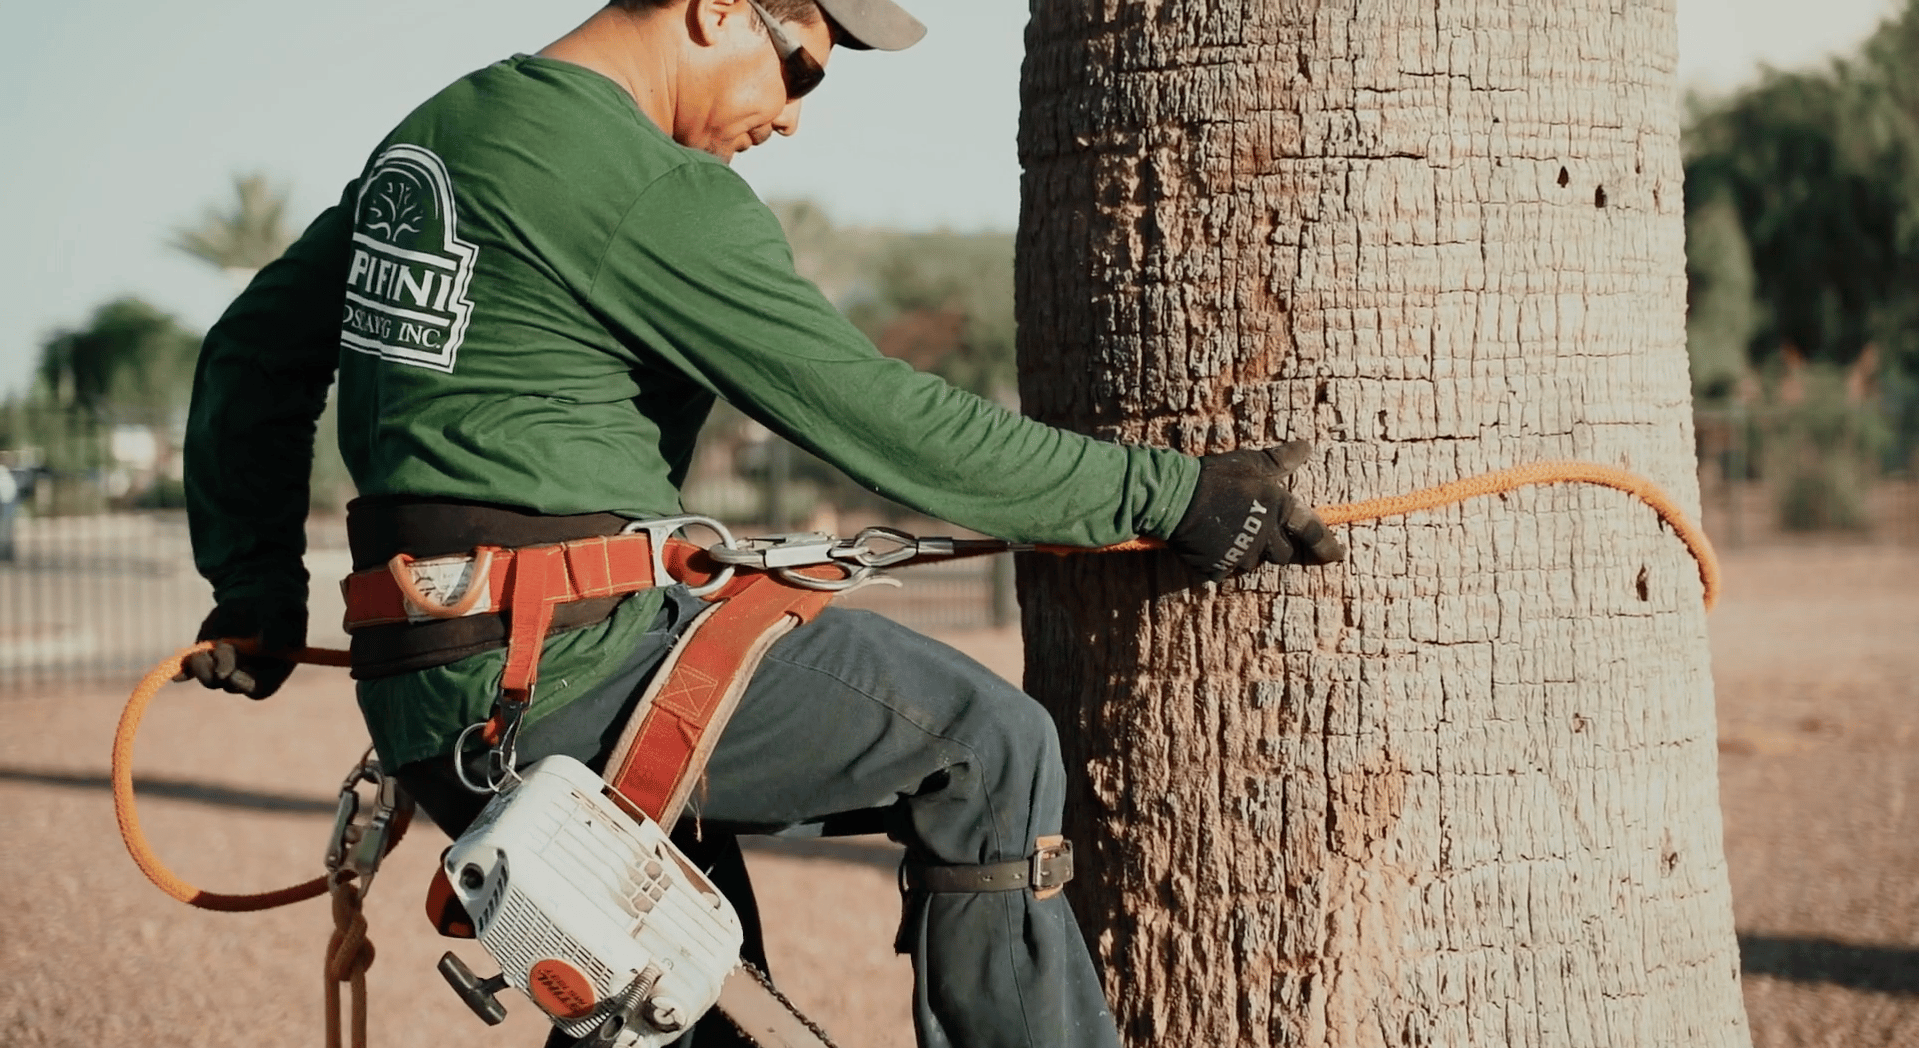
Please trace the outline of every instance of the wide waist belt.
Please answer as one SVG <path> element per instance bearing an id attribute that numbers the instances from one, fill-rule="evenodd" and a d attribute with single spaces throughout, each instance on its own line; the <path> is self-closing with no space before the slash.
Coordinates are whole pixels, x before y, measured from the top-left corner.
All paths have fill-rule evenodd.
<path id="1" fill-rule="evenodd" d="M 541 573 L 540 601 L 553 605 L 620 596 L 684 579 L 696 585 L 712 581 L 713 570 L 692 570 L 691 563 L 702 551 L 677 539 L 658 543 L 652 534 L 637 533 L 589 538 L 514 549 L 482 545 L 468 554 L 420 559 L 400 552 L 381 568 L 353 572 L 341 583 L 347 608 L 344 626 L 350 634 L 371 627 L 400 623 L 421 623 L 498 613 L 507 607 L 509 587 L 531 572 Z"/>
<path id="2" fill-rule="evenodd" d="M 382 568 L 356 571 L 341 583 L 346 605 L 344 626 L 353 639 L 354 675 L 363 680 L 444 664 L 507 644 L 518 634 L 525 645 L 551 634 L 604 620 L 625 595 L 683 581 L 702 593 L 726 577 L 695 545 L 664 537 L 656 531 L 597 537 L 512 549 L 483 545 L 464 555 L 418 558 L 399 552 Z M 514 668 L 537 673 L 531 665 Z"/>
<path id="3" fill-rule="evenodd" d="M 388 570 L 396 553 L 418 560 L 437 560 L 483 547 L 513 548 L 613 535 L 632 525 L 632 519 L 612 513 L 545 515 L 521 508 L 459 499 L 404 496 L 378 496 L 356 498 L 347 508 L 347 533 L 355 571 Z M 356 624 L 351 604 L 348 613 L 354 678 L 371 679 L 418 671 L 507 646 L 508 618 L 495 613 L 480 613 L 454 618 L 408 617 L 382 625 Z M 603 622 L 626 597 L 619 595 L 578 601 L 554 607 L 548 635 Z M 420 585 L 432 587 L 448 569 L 442 566 Z"/>

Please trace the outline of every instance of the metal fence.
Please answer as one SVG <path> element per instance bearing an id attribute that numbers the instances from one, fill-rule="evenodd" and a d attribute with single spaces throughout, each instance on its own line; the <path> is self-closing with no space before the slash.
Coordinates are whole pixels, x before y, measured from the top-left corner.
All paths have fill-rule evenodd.
<path id="1" fill-rule="evenodd" d="M 210 604 L 209 589 L 193 570 L 183 513 L 175 511 L 14 520 L 11 559 L 0 561 L 0 687 L 35 687 L 130 677 L 190 640 Z"/>
<path id="2" fill-rule="evenodd" d="M 12 522 L 12 558 L 6 559 L 0 542 L 0 690 L 43 689 L 74 685 L 130 684 L 144 670 L 191 641 L 211 604 L 210 588 L 194 569 L 184 511 L 154 510 L 75 516 L 20 517 Z M 984 628 L 1014 621 L 1010 565 L 1005 557 L 912 569 L 903 575 L 904 588 L 875 587 L 850 596 L 847 605 L 871 609 L 921 631 L 938 632 Z M 339 625 L 344 610 L 335 582 L 350 570 L 343 523 L 337 518 L 317 518 L 309 524 L 307 566 L 312 577 L 310 644 L 343 648 L 348 640 Z"/>

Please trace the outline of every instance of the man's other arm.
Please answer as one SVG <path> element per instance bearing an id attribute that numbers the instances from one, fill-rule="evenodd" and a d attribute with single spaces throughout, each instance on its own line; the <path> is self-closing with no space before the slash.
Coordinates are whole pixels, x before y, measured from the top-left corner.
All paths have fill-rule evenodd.
<path id="1" fill-rule="evenodd" d="M 352 184 L 339 205 L 323 212 L 281 258 L 263 269 L 205 337 L 196 369 L 184 451 L 186 492 L 196 567 L 212 583 L 216 602 L 223 607 L 251 606 L 274 618 L 298 612 L 300 637 L 289 643 L 303 643 L 307 577 L 302 561 L 316 428 L 337 366 L 340 319 L 350 245 Z"/>

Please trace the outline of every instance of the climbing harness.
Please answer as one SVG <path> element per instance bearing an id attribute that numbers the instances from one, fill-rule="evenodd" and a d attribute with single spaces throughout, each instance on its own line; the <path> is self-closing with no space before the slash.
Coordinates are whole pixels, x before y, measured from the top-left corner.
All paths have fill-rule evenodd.
<path id="1" fill-rule="evenodd" d="M 760 660 L 779 638 L 814 617 L 837 596 L 886 578 L 885 568 L 1008 551 L 1095 552 L 1077 547 L 915 536 L 891 528 L 869 528 L 846 540 L 815 532 L 741 540 L 716 521 L 695 515 L 629 523 L 604 514 L 532 520 L 524 534 L 561 528 L 544 541 L 498 546 L 476 541 L 459 554 L 419 557 L 399 553 L 342 581 L 354 653 L 306 649 L 294 661 L 354 667 L 356 676 L 377 676 L 441 664 L 487 648 L 507 647 L 506 669 L 489 716 L 462 735 L 455 765 L 468 787 L 495 797 L 446 857 L 429 893 L 428 912 L 445 935 L 477 936 L 502 965 L 502 974 L 481 980 L 449 952 L 441 971 L 482 1018 L 504 1014 L 494 994 L 509 984 L 526 991 L 560 1026 L 601 1048 L 664 1044 L 713 1003 L 762 1048 L 831 1044 L 755 970 L 739 962 L 732 909 L 659 830 L 677 816 Z M 226 895 L 202 891 L 177 878 L 152 851 L 138 824 L 131 775 L 133 737 L 153 696 L 205 642 L 154 667 L 134 690 L 115 736 L 112 776 L 116 813 L 129 852 L 148 878 L 174 898 L 208 910 L 255 911 L 331 893 L 336 925 L 327 956 L 328 1048 L 339 1046 L 338 986 L 352 987 L 354 1045 L 365 1045 L 364 976 L 374 957 L 360 906 L 383 857 L 403 835 L 412 806 L 369 753 L 344 782 L 323 877 L 273 893 Z M 539 653 L 549 633 L 602 618 L 627 594 L 676 583 L 709 602 L 654 676 L 617 744 L 604 781 L 564 757 L 516 770 L 514 742 L 537 685 Z M 1589 463 L 1549 462 L 1503 470 L 1403 495 L 1317 509 L 1328 526 L 1399 515 L 1531 485 L 1579 481 L 1623 490 L 1652 507 L 1695 557 L 1708 609 L 1719 595 L 1720 571 L 1706 535 L 1655 485 L 1627 471 Z M 927 893 L 1026 890 L 1049 897 L 1073 877 L 1071 843 L 1043 837 L 1026 859 L 975 866 L 904 865 L 901 876 L 908 891 Z M 685 987 L 666 979 L 681 964 L 640 966 L 615 977 L 607 960 L 639 948 L 661 958 L 686 943 L 644 944 L 666 896 L 694 906 L 724 960 L 687 964 Z M 526 843 L 537 836 L 516 810 L 546 809 L 551 825 L 555 808 L 594 825 L 595 855 L 630 850 L 613 882 L 565 872 L 566 854 Z M 602 926 L 568 911 L 559 918 L 569 930 L 530 947 L 528 913 L 543 915 L 549 927 L 566 903 L 518 897 L 506 871 L 543 863 L 560 883 L 598 885 Z M 467 778 L 463 757 L 475 739 L 485 746 L 482 782 Z M 690 526 L 709 527 L 719 540 L 704 549 L 673 536 Z M 619 534 L 572 537 L 563 530 L 618 521 Z M 626 938 L 569 953 L 565 947 L 615 932 Z M 1163 548 L 1157 540 L 1133 540 L 1103 552 Z M 465 526 L 463 508 L 428 507 Z M 378 525 L 404 535 L 406 523 Z"/>

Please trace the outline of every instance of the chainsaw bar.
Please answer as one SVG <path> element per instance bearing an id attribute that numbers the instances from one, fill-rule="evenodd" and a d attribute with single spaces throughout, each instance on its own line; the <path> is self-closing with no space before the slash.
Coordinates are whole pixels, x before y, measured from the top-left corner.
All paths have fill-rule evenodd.
<path id="1" fill-rule="evenodd" d="M 723 981 L 716 1007 L 741 1035 L 757 1048 L 838 1048 L 823 1028 L 809 1019 L 755 966 L 743 961 Z"/>

